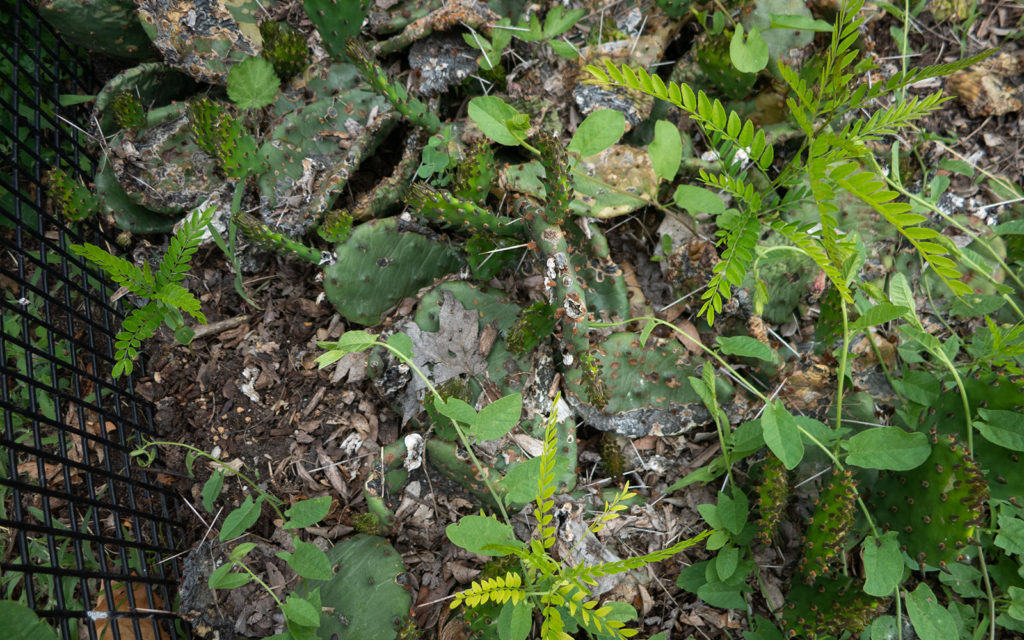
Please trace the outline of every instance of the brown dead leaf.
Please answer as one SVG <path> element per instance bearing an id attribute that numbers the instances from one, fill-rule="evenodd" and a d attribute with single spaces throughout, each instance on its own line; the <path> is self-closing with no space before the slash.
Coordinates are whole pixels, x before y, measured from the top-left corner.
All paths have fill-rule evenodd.
<path id="1" fill-rule="evenodd" d="M 164 609 L 164 602 L 154 589 L 152 607 L 147 596 L 145 583 L 137 582 L 132 590 L 135 606 L 133 610 L 124 582 L 118 584 L 112 589 L 113 607 L 109 605 L 105 590 L 101 590 L 97 598 L 95 607 L 90 613 L 94 616 L 112 612 L 125 612 L 140 609 Z M 131 618 L 119 618 L 114 621 L 108 618 L 98 620 L 94 623 L 99 632 L 99 640 L 114 640 L 115 636 L 114 625 L 121 638 L 137 638 Z M 171 640 L 171 636 L 162 625 L 154 623 L 154 621 L 140 619 L 138 623 L 140 634 L 136 640 Z"/>
<path id="2" fill-rule="evenodd" d="M 703 349 L 699 340 L 699 334 L 693 323 L 688 320 L 682 320 L 675 323 L 682 331 L 675 332 L 676 337 L 679 341 L 690 353 L 697 354 L 702 353 Z"/>

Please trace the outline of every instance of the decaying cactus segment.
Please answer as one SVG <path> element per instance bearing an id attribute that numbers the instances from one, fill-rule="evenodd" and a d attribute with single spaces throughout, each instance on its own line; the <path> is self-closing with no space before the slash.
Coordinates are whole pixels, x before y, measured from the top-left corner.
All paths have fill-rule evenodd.
<path id="1" fill-rule="evenodd" d="M 420 163 L 422 135 L 421 131 L 413 131 L 406 139 L 403 154 L 391 175 L 381 180 L 370 190 L 359 197 L 348 215 L 353 220 L 363 221 L 383 216 L 390 212 L 405 196 L 410 187 L 416 171 Z"/>
<path id="2" fill-rule="evenodd" d="M 821 576 L 833 574 L 842 567 L 846 541 L 854 523 L 855 505 L 857 494 L 856 484 L 849 470 L 833 470 L 831 477 L 825 482 L 815 506 L 815 510 L 807 527 L 803 541 L 804 555 L 800 564 L 800 569 L 808 583 L 812 583 Z"/>
<path id="3" fill-rule="evenodd" d="M 758 536 L 763 544 L 772 544 L 776 530 L 789 497 L 789 482 L 788 473 L 782 461 L 770 451 L 765 460 L 762 479 L 758 486 L 758 498 L 760 517 L 758 524 Z"/>
<path id="4" fill-rule="evenodd" d="M 130 0 L 45 0 L 33 4 L 41 16 L 60 33 L 61 37 L 69 44 L 114 57 L 135 59 L 152 57 L 149 38 L 135 13 L 135 4 Z"/>
<path id="5" fill-rule="evenodd" d="M 967 453 L 966 448 L 952 436 L 941 437 L 932 432 L 932 451 L 926 462 L 913 470 L 902 472 L 882 472 L 868 503 L 881 528 L 898 532 L 901 546 L 919 565 L 922 570 L 943 567 L 950 563 L 967 560 L 975 554 L 971 544 L 976 527 L 985 523 L 985 511 L 988 498 L 988 483 L 978 464 Z"/>

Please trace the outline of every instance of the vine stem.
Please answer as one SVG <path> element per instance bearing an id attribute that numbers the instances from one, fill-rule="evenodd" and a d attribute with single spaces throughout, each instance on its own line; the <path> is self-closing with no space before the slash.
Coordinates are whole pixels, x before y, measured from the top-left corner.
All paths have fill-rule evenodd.
<path id="1" fill-rule="evenodd" d="M 146 456 L 143 466 L 150 465 L 155 457 L 155 453 L 150 453 L 147 449 L 160 446 L 174 446 L 183 448 L 193 453 L 197 456 L 209 459 L 223 471 L 238 477 L 251 487 L 254 492 L 265 499 L 268 504 L 272 507 L 282 521 L 288 520 L 278 506 L 281 502 L 278 498 L 260 489 L 257 483 L 243 473 L 234 469 L 205 451 L 184 443 L 169 441 L 145 441 L 143 445 L 130 453 L 130 456 L 139 457 Z"/>
<path id="2" fill-rule="evenodd" d="M 836 409 L 836 427 L 837 431 L 842 425 L 842 413 L 845 379 L 848 361 L 848 355 L 850 338 L 847 303 L 844 298 L 840 295 L 840 306 L 842 315 L 843 333 L 843 337 L 842 350 L 840 356 L 840 367 L 837 386 Z"/>

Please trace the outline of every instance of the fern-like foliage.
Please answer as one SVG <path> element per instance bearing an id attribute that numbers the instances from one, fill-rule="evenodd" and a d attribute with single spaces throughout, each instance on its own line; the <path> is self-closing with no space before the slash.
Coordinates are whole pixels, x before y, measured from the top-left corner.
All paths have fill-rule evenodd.
<path id="1" fill-rule="evenodd" d="M 701 91 L 696 91 L 686 84 L 666 83 L 656 75 L 607 61 L 604 68 L 586 67 L 598 83 L 623 86 L 672 103 L 697 123 L 721 161 L 720 173 L 700 172 L 700 181 L 733 196 L 740 214 L 728 210 L 716 219 L 722 259 L 714 268 L 700 311 L 711 324 L 751 266 L 755 247 L 763 231 L 770 228 L 801 249 L 823 270 L 845 301 L 853 301 L 843 264 L 854 244 L 837 222 L 839 191 L 848 192 L 879 213 L 919 251 L 926 262 L 958 296 L 969 291 L 950 254 L 958 251 L 936 242 L 938 231 L 920 225 L 926 218 L 908 215 L 909 205 L 895 201 L 897 194 L 885 188 L 884 177 L 864 169 L 857 160 L 871 158 L 867 143 L 895 133 L 937 110 L 947 98 L 940 93 L 898 99 L 863 116 L 869 105 L 918 81 L 959 71 L 993 54 L 991 50 L 951 63 L 902 72 L 883 82 L 867 82 L 864 75 L 876 69 L 869 60 L 860 60 L 855 45 L 863 19 L 857 17 L 864 0 L 843 2 L 833 28 L 831 44 L 822 56 L 813 80 L 780 62 L 779 70 L 790 91 L 786 102 L 793 120 L 805 136 L 802 147 L 772 176 L 774 149 L 765 132 Z M 796 201 L 810 196 L 818 210 L 818 224 L 800 224 L 783 219 Z M 804 181 L 810 183 L 810 193 L 801 188 Z"/>
<path id="2" fill-rule="evenodd" d="M 181 313 L 185 312 L 202 324 L 206 322 L 199 300 L 180 284 L 188 270 L 189 264 L 213 215 L 214 208 L 197 210 L 182 222 L 171 240 L 167 252 L 154 273 L 145 262 L 141 268 L 93 244 L 71 245 L 71 250 L 102 269 L 121 287 L 139 297 L 150 299 L 143 307 L 133 309 L 122 322 L 122 326 L 115 339 L 115 363 L 111 373 L 114 378 L 131 374 L 142 342 L 153 336 L 162 323 L 172 329 L 178 339 L 184 342 L 191 338 L 191 331 L 185 326 Z"/>
<path id="3" fill-rule="evenodd" d="M 454 595 L 450 608 L 479 606 L 488 603 L 500 604 L 504 608 L 497 624 L 510 624 L 513 617 L 528 621 L 534 611 L 540 611 L 542 618 L 539 637 L 543 640 L 571 640 L 563 615 L 567 613 L 579 625 L 594 635 L 615 640 L 626 640 L 637 634 L 638 630 L 625 627 L 626 621 L 616 616 L 614 607 L 602 605 L 590 595 L 599 577 L 640 568 L 648 564 L 666 559 L 704 540 L 711 532 L 706 532 L 662 550 L 633 558 L 591 566 L 565 564 L 554 557 L 550 551 L 560 537 L 554 514 L 554 493 L 556 489 L 555 460 L 558 445 L 557 430 L 557 412 L 552 408 L 552 416 L 545 425 L 535 512 L 538 523 L 536 534 L 526 546 L 504 542 L 487 544 L 484 548 L 489 554 L 514 556 L 520 560 L 522 572 L 509 571 L 503 576 L 473 582 L 469 588 Z M 625 502 L 635 495 L 627 484 L 612 500 L 604 505 L 604 511 L 588 526 L 588 534 L 597 532 L 627 509 Z M 508 637 L 509 629 L 499 627 L 499 636 Z"/>

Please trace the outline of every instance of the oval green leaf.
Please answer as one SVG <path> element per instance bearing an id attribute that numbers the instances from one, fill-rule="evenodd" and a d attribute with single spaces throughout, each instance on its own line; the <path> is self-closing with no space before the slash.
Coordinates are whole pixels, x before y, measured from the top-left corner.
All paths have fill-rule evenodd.
<path id="1" fill-rule="evenodd" d="M 744 29 L 742 24 L 736 24 L 735 31 L 730 42 L 730 56 L 733 66 L 738 70 L 744 73 L 755 73 L 767 67 L 769 56 L 768 46 L 756 27 L 752 27 L 746 39 L 744 39 Z"/>
<path id="2" fill-rule="evenodd" d="M 719 214 L 724 212 L 726 208 L 725 203 L 720 196 L 707 189 L 688 185 L 679 185 L 676 190 L 673 198 L 675 205 L 694 214 L 702 213 Z"/>
<path id="3" fill-rule="evenodd" d="M 990 410 L 981 408 L 978 413 L 985 422 L 975 422 L 974 425 L 986 440 L 1003 447 L 1017 451 L 1024 451 L 1024 416 L 1016 412 L 1001 410 Z"/>
<path id="4" fill-rule="evenodd" d="M 804 445 L 796 421 L 780 400 L 776 400 L 772 403 L 767 405 L 760 419 L 763 435 L 765 442 L 772 451 L 783 463 L 786 468 L 791 470 L 800 462 L 804 454 Z"/>
<path id="5" fill-rule="evenodd" d="M 883 534 L 880 539 L 868 534 L 863 543 L 863 560 L 866 580 L 863 589 L 865 593 L 878 597 L 884 597 L 892 594 L 902 580 L 904 564 L 896 531 L 890 531 Z"/>
<path id="6" fill-rule="evenodd" d="M 648 154 L 651 158 L 653 169 L 659 178 L 670 181 L 674 179 L 681 163 L 683 149 L 681 135 L 678 128 L 673 124 L 665 120 L 658 120 L 655 124 L 655 131 L 654 138 L 648 146 Z"/>
<path id="7" fill-rule="evenodd" d="M 458 523 L 449 524 L 446 528 L 446 533 L 450 541 L 472 553 L 483 555 L 497 555 L 492 552 L 483 550 L 485 546 L 492 544 L 518 544 L 511 527 L 491 517 L 471 515 L 460 519 Z"/>
<path id="8" fill-rule="evenodd" d="M 324 518 L 330 510 L 332 500 L 330 496 L 321 496 L 321 497 L 304 500 L 296 503 L 284 512 L 288 519 L 283 526 L 283 528 L 298 529 L 314 525 Z"/>
<path id="9" fill-rule="evenodd" d="M 567 148 L 585 158 L 601 152 L 617 142 L 625 131 L 625 117 L 621 112 L 610 109 L 600 109 L 592 113 L 581 122 Z"/>
<path id="10" fill-rule="evenodd" d="M 884 426 L 863 431 L 855 435 L 841 445 L 849 451 L 846 463 L 864 468 L 903 471 L 913 469 L 921 465 L 928 457 L 931 451 L 931 445 L 926 435 L 922 433 L 909 433 L 898 427 L 892 426 Z"/>
<path id="11" fill-rule="evenodd" d="M 499 144 L 511 146 L 518 146 L 521 142 L 509 131 L 506 121 L 515 117 L 519 112 L 499 98 L 492 96 L 481 96 L 471 99 L 468 108 L 468 115 L 474 121 L 484 134 Z"/>
<path id="12" fill-rule="evenodd" d="M 475 422 L 471 425 L 470 432 L 482 440 L 492 440 L 502 437 L 518 424 L 522 413 L 523 398 L 521 394 L 516 393 L 501 398 L 483 408 L 475 418 Z"/>
<path id="13" fill-rule="evenodd" d="M 225 517 L 219 537 L 221 541 L 231 540 L 237 537 L 243 533 L 256 522 L 259 517 L 263 500 L 262 495 L 254 502 L 251 496 L 247 496 L 241 505 L 235 509 Z"/>

